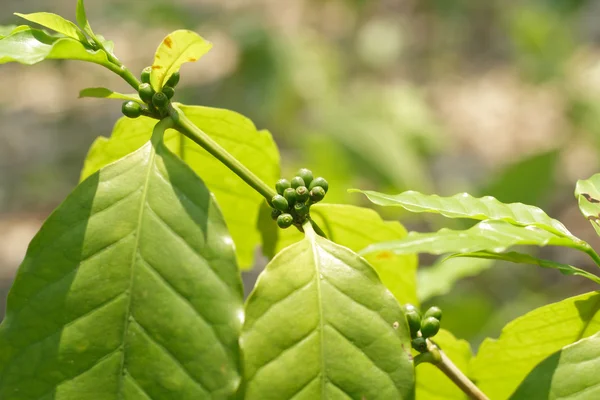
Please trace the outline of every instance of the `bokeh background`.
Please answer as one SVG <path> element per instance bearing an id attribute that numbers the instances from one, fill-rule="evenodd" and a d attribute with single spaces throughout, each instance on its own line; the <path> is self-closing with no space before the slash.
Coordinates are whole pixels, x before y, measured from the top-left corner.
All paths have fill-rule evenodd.
<path id="1" fill-rule="evenodd" d="M 303 165 L 328 178 L 332 188 L 326 200 L 369 206 L 360 195 L 345 192 L 352 186 L 394 193 L 409 189 L 445 195 L 466 191 L 476 195 L 491 194 L 506 202 L 519 201 L 543 207 L 551 216 L 561 219 L 571 231 L 598 248 L 600 241 L 578 210 L 573 194 L 575 182 L 600 171 L 600 0 L 203 0 L 87 1 L 88 14 L 95 31 L 116 42 L 116 55 L 136 73 L 151 63 L 157 43 L 173 29 L 190 28 L 214 43 L 214 49 L 198 63 L 184 65 L 177 100 L 186 103 L 228 108 L 249 116 L 259 128 L 270 129 L 279 145 L 285 177 Z M 108 135 L 120 113 L 120 103 L 107 100 L 77 99 L 80 88 L 100 86 L 127 92 L 126 84 L 99 66 L 74 62 L 45 62 L 32 67 L 9 64 L 0 67 L 0 319 L 4 310 L 6 293 L 28 243 L 46 217 L 76 185 L 87 150 L 97 135 Z M 485 336 L 497 336 L 504 323 L 542 304 L 596 289 L 580 277 L 562 277 L 558 272 L 529 266 L 473 261 L 443 267 L 430 257 L 421 257 L 421 298 L 444 309 L 444 327 L 477 346 Z M 20 24 L 13 12 L 49 11 L 74 19 L 76 0 L 1 0 L 0 25 Z M 379 208 L 385 218 L 398 219 L 411 230 L 430 231 L 446 226 L 465 227 L 464 222 Z M 596 267 L 579 253 L 560 249 L 542 249 L 541 256 L 589 269 Z M 246 277 L 250 283 L 262 263 Z"/>

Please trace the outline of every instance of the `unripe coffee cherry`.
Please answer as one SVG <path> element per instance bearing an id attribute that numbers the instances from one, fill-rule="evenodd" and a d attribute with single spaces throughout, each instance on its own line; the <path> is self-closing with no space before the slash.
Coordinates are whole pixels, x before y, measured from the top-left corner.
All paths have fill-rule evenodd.
<path id="1" fill-rule="evenodd" d="M 142 101 L 143 101 L 149 105 L 152 101 L 153 95 L 156 93 L 149 83 L 143 83 L 139 86 L 138 91 L 139 95 Z"/>
<path id="2" fill-rule="evenodd" d="M 320 186 L 315 186 L 310 190 L 309 194 L 310 198 L 313 203 L 316 203 L 322 200 L 325 196 L 325 190 Z"/>
<path id="3" fill-rule="evenodd" d="M 309 207 L 307 206 L 303 203 L 298 203 L 294 205 L 294 210 L 298 216 L 303 217 L 307 215 L 309 211 Z"/>
<path id="4" fill-rule="evenodd" d="M 313 174 L 311 170 L 305 168 L 301 168 L 297 173 L 297 176 L 301 177 L 303 180 L 306 186 L 310 185 L 313 179 Z"/>
<path id="5" fill-rule="evenodd" d="M 278 216 L 282 214 L 282 212 L 280 210 L 276 209 L 272 209 L 271 214 L 271 218 L 274 220 L 276 220 Z"/>
<path id="6" fill-rule="evenodd" d="M 436 318 L 439 321 L 441 321 L 442 317 L 442 311 L 439 307 L 435 306 L 432 306 L 424 313 L 423 318 L 432 317 Z"/>
<path id="7" fill-rule="evenodd" d="M 173 73 L 167 81 L 165 85 L 169 86 L 173 88 L 177 85 L 180 79 L 180 73 L 181 72 L 177 71 Z"/>
<path id="8" fill-rule="evenodd" d="M 142 83 L 150 83 L 150 78 L 152 70 L 151 66 L 147 66 L 149 67 L 144 68 L 141 73 L 141 79 L 140 79 Z"/>
<path id="9" fill-rule="evenodd" d="M 304 181 L 301 177 L 297 176 L 291 180 L 291 187 L 295 189 L 301 186 L 306 186 Z"/>
<path id="10" fill-rule="evenodd" d="M 298 186 L 300 187 L 296 188 L 297 200 L 298 202 L 303 203 L 309 198 L 309 193 L 308 189 L 304 186 Z"/>
<path id="11" fill-rule="evenodd" d="M 427 351 L 427 344 L 426 339 L 422 337 L 414 338 L 411 342 L 413 348 L 418 351 L 422 353 Z"/>
<path id="12" fill-rule="evenodd" d="M 408 323 L 411 335 L 412 338 L 416 338 L 418 333 L 421 328 L 421 318 L 417 310 L 412 310 L 405 313 L 405 316 Z"/>
<path id="13" fill-rule="evenodd" d="M 127 101 L 122 104 L 122 113 L 126 116 L 130 118 L 136 118 L 140 116 L 142 112 L 142 108 L 140 104 L 134 101 Z"/>
<path id="14" fill-rule="evenodd" d="M 170 86 L 164 86 L 162 89 L 162 93 L 163 93 L 170 99 L 174 96 L 175 92 L 174 88 Z"/>
<path id="15" fill-rule="evenodd" d="M 296 203 L 297 199 L 297 194 L 295 189 L 291 188 L 287 188 L 286 190 L 285 188 L 283 195 L 287 201 L 289 206 L 293 205 Z"/>
<path id="16" fill-rule="evenodd" d="M 281 179 L 279 180 L 278 180 L 275 186 L 278 194 L 283 195 L 285 190 L 286 189 L 291 187 L 291 186 L 290 182 L 286 179 Z"/>
<path id="17" fill-rule="evenodd" d="M 271 202 L 274 208 L 284 212 L 288 210 L 289 205 L 288 202 L 283 196 L 279 195 L 275 195 L 272 199 Z"/>
<path id="18" fill-rule="evenodd" d="M 421 333 L 424 338 L 429 338 L 435 336 L 438 332 L 440 328 L 440 321 L 433 317 L 427 317 L 421 321 Z"/>
<path id="19" fill-rule="evenodd" d="M 161 109 L 165 107 L 169 103 L 169 99 L 166 94 L 162 93 L 163 92 L 158 92 L 153 95 L 152 100 L 152 104 L 159 109 Z"/>
<path id="20" fill-rule="evenodd" d="M 293 219 L 292 215 L 287 213 L 283 213 L 277 217 L 277 223 L 279 227 L 284 229 L 289 227 L 293 224 Z"/>
<path id="21" fill-rule="evenodd" d="M 319 186 L 323 188 L 326 193 L 328 190 L 328 183 L 325 179 L 321 177 L 316 177 L 318 178 L 313 179 L 310 185 L 309 184 L 309 188 L 311 191 L 314 187 Z"/>

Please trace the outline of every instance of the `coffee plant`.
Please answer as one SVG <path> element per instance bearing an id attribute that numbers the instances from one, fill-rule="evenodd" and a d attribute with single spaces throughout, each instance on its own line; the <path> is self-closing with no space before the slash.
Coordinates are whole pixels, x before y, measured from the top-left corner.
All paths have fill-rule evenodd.
<path id="1" fill-rule="evenodd" d="M 110 138 L 100 137 L 93 143 L 83 166 L 80 183 L 50 216 L 30 244 L 8 297 L 6 317 L 0 326 L 0 400 L 225 399 L 465 399 L 600 399 L 600 292 L 592 292 L 541 307 L 507 324 L 497 340 L 486 339 L 474 357 L 467 343 L 440 327 L 443 312 L 436 306 L 420 312 L 416 290 L 417 253 L 445 255 L 447 259 L 479 258 L 535 265 L 600 283 L 599 274 L 515 250 L 535 246 L 560 246 L 583 252 L 600 267 L 600 255 L 538 207 L 518 203 L 504 204 L 492 197 L 475 198 L 467 194 L 443 197 L 410 191 L 394 195 L 356 190 L 377 205 L 477 221 L 465 230 L 442 229 L 432 233 L 407 233 L 399 222 L 384 221 L 373 209 L 325 203 L 330 182 L 304 167 L 293 177 L 279 178 L 279 153 L 269 131 L 257 130 L 252 122 L 235 111 L 174 103 L 182 64 L 197 61 L 211 48 L 211 43 L 189 30 L 176 30 L 159 44 L 152 64 L 137 77 L 115 56 L 113 43 L 92 30 L 81 0 L 77 2 L 77 24 L 50 13 L 16 14 L 53 32 L 24 25 L 0 29 L 0 61 L 31 65 L 49 59 L 77 60 L 101 65 L 123 78 L 134 90 L 129 95 L 102 88 L 82 89 L 80 96 L 122 100 L 123 117 L 117 121 Z M 600 174 L 578 183 L 575 194 L 582 212 L 600 235 Z M 245 303 L 239 271 L 250 267 L 259 244 L 269 262 Z"/>

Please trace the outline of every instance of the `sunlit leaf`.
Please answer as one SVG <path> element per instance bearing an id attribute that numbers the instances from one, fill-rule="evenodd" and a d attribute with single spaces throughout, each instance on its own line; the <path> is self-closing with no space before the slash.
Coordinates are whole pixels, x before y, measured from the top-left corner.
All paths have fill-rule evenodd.
<path id="1" fill-rule="evenodd" d="M 103 98 L 112 99 L 129 100 L 134 101 L 139 103 L 143 103 L 139 97 L 138 93 L 130 94 L 124 94 L 118 93 L 106 88 L 99 87 L 97 88 L 88 88 L 81 90 L 79 94 L 79 98 Z"/>
<path id="2" fill-rule="evenodd" d="M 152 139 L 135 152 L 104 168 L 81 183 L 45 223 L 30 245 L 9 295 L 6 318 L 0 326 L 0 399 L 47 399 L 62 400 L 85 399 L 199 399 L 226 398 L 236 391 L 240 380 L 238 336 L 241 330 L 242 288 L 231 240 L 218 206 L 201 180 L 161 143 L 161 130 L 157 129 Z"/>
<path id="3" fill-rule="evenodd" d="M 348 249 L 318 236 L 306 226 L 306 238 L 283 250 L 268 264 L 247 302 L 246 315 L 241 341 L 244 358 L 245 399 L 275 400 L 298 399 L 412 399 L 414 394 L 414 369 L 410 352 L 410 335 L 402 312 L 396 301 L 380 282 L 375 272 L 364 260 Z"/>
<path id="4" fill-rule="evenodd" d="M 579 341 L 565 347 L 537 365 L 521 384 L 516 391 L 509 399 L 513 400 L 528 400 L 537 398 L 552 399 L 596 399 L 600 398 L 600 350 L 600 332 L 593 336 Z"/>
<path id="5" fill-rule="evenodd" d="M 177 30 L 165 37 L 157 49 L 152 67 L 150 82 L 153 88 L 157 91 L 161 89 L 173 73 L 179 71 L 181 65 L 187 62 L 195 62 L 212 48 L 212 44 L 193 32 L 188 30 Z"/>
<path id="6" fill-rule="evenodd" d="M 76 10 L 76 19 L 78 24 L 83 30 L 86 33 L 92 37 L 95 37 L 88 20 L 85 9 L 84 0 L 78 0 Z"/>
<path id="7" fill-rule="evenodd" d="M 406 237 L 407 233 L 404 227 L 398 221 L 384 221 L 374 210 L 348 205 L 318 204 L 311 207 L 311 216 L 327 235 L 329 239 L 354 251 L 358 251 L 372 244 Z M 416 270 L 418 261 L 416 255 L 410 254 L 397 255 L 389 251 L 383 251 L 367 255 L 366 257 L 370 264 L 374 267 L 385 286 L 391 291 L 401 304 L 410 303 L 418 305 L 418 300 L 416 294 Z M 278 251 L 291 244 L 303 239 L 303 235 L 296 229 L 291 228 L 286 230 L 280 230 L 277 246 Z"/>
<path id="8" fill-rule="evenodd" d="M 575 195 L 578 201 L 579 207 L 582 213 L 590 222 L 598 234 L 600 235 L 600 174 L 596 174 L 586 180 L 579 180 L 576 186 Z"/>
<path id="9" fill-rule="evenodd" d="M 541 307 L 511 322 L 504 327 L 499 339 L 485 339 L 471 365 L 471 372 L 479 387 L 492 399 L 507 399 L 532 370 L 542 361 L 564 347 L 600 331 L 600 292 L 592 292 Z M 578 375 L 573 375 L 574 380 L 580 379 Z M 543 396 L 535 398 L 547 398 Z"/>
<path id="10" fill-rule="evenodd" d="M 261 238 L 256 226 L 260 206 L 265 200 L 237 176 L 212 156 L 193 142 L 174 130 L 168 130 L 165 136 L 165 142 L 170 149 L 188 163 L 203 180 L 217 199 L 235 244 L 240 266 L 245 269 L 252 265 L 255 249 L 259 245 Z M 269 131 L 258 131 L 252 122 L 243 116 L 232 111 L 214 108 L 178 105 L 189 119 L 264 181 L 273 184 L 279 178 L 279 153 Z M 135 119 L 121 118 L 115 126 L 111 138 L 99 137 L 94 143 L 88 154 L 82 173 L 83 179 L 105 165 L 140 147 L 150 136 L 154 120 L 144 117 Z"/>
<path id="11" fill-rule="evenodd" d="M 8 35 L 16 29 L 18 27 L 15 25 L 3 25 L 5 26 L 0 25 L 0 39 Z"/>
<path id="12" fill-rule="evenodd" d="M 73 23 L 56 14 L 44 12 L 37 12 L 39 13 L 24 14 L 16 13 L 14 14 L 28 21 L 33 22 L 67 36 L 79 41 L 85 44 L 89 44 L 88 40 L 80 28 Z"/>

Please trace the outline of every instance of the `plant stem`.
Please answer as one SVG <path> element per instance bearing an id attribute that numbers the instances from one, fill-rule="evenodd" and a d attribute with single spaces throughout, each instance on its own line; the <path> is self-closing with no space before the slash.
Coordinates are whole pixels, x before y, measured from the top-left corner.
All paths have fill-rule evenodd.
<path id="1" fill-rule="evenodd" d="M 582 246 L 581 250 L 588 254 L 591 257 L 598 267 L 600 267 L 600 257 L 589 244 L 585 243 L 587 244 L 584 246 Z"/>
<path id="2" fill-rule="evenodd" d="M 116 57 L 104 47 L 103 43 L 95 35 L 91 35 L 93 40 L 100 50 L 105 52 L 110 63 L 108 64 L 101 64 L 109 69 L 114 72 L 121 77 L 137 91 L 141 83 Z"/>
<path id="3" fill-rule="evenodd" d="M 174 107 L 170 107 L 170 115 L 175 124 L 175 128 L 184 135 L 199 145 L 224 164 L 237 175 L 255 190 L 261 194 L 269 203 L 273 197 L 277 195 L 276 191 L 269 186 L 258 177 L 251 171 L 194 124 L 178 109 Z"/>

